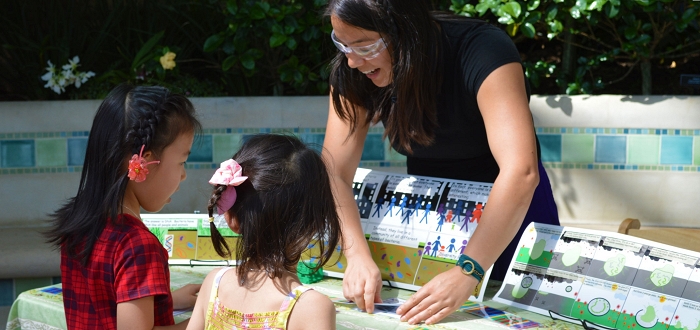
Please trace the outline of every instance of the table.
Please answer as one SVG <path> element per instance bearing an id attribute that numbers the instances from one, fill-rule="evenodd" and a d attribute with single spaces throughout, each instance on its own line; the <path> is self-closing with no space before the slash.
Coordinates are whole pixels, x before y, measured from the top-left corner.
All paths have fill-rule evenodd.
<path id="1" fill-rule="evenodd" d="M 368 314 L 345 305 L 336 304 L 337 329 L 395 330 L 452 329 L 477 329 L 481 330 L 517 328 L 540 329 L 584 329 L 580 326 L 505 305 L 489 300 L 482 305 L 468 302 L 458 311 L 450 315 L 438 324 L 429 326 L 423 325 L 408 325 L 391 316 Z M 8 317 L 7 330 L 26 329 L 35 329 L 50 330 L 66 328 L 60 284 L 34 289 L 21 293 L 13 304 Z M 176 289 L 190 283 L 201 283 L 213 267 L 207 266 L 171 266 L 171 288 Z M 322 281 L 311 285 L 316 290 L 332 298 L 342 298 L 342 280 L 326 277 Z M 413 292 L 408 290 L 384 287 L 381 298 L 391 298 L 408 299 Z M 490 283 L 487 289 L 487 297 L 493 296 L 498 288 L 498 283 Z M 483 317 L 483 312 L 494 311 L 491 307 L 505 312 L 498 315 L 491 313 L 491 317 Z M 189 312 L 175 315 L 175 321 L 179 322 L 189 317 Z M 534 322 L 539 323 L 536 327 Z"/>

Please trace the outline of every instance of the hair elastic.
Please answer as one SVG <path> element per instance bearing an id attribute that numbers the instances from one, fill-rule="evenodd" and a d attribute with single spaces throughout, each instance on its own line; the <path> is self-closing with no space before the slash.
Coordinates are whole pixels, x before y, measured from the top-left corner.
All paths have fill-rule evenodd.
<path id="1" fill-rule="evenodd" d="M 136 182 L 140 182 L 145 181 L 149 171 L 147 168 L 147 165 L 152 164 L 159 164 L 161 161 L 155 161 L 147 162 L 142 156 L 145 146 L 146 145 L 142 145 L 141 149 L 139 154 L 134 154 L 129 162 L 128 171 L 128 175 L 129 179 Z"/>
<path id="2" fill-rule="evenodd" d="M 210 180 L 209 183 L 213 185 L 223 185 L 228 187 L 222 192 L 217 204 L 218 214 L 222 214 L 231 208 L 235 203 L 237 195 L 235 188 L 237 186 L 244 182 L 248 177 L 242 175 L 242 168 L 234 159 L 230 159 L 221 163 L 220 166 Z M 210 218 L 210 222 L 212 222 L 214 218 Z"/>

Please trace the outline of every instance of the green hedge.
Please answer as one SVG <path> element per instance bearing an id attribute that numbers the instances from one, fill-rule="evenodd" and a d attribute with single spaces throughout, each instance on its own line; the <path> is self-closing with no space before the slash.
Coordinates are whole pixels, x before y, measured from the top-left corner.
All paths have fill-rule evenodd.
<path id="1" fill-rule="evenodd" d="M 40 100 L 102 98 L 111 87 L 124 81 L 140 84 L 160 84 L 190 96 L 289 95 L 322 95 L 327 93 L 328 62 L 336 51 L 329 39 L 330 24 L 320 16 L 328 0 L 88 0 L 24 0 L 5 3 L 0 13 L 0 46 L 0 100 Z M 479 0 L 430 0 L 435 8 L 484 19 L 502 28 L 511 35 L 522 55 L 527 75 L 536 94 L 696 94 L 696 90 L 679 87 L 678 80 L 681 73 L 700 73 L 700 28 L 698 21 L 700 2 L 664 0 Z M 93 71 L 96 76 L 85 78 L 78 89 L 75 84 L 66 86 L 60 95 L 45 86 L 48 61 L 54 64 L 58 74 L 77 55 L 81 60 L 74 73 Z M 169 53 L 163 61 L 174 55 L 175 68 L 165 70 L 160 58 Z"/>

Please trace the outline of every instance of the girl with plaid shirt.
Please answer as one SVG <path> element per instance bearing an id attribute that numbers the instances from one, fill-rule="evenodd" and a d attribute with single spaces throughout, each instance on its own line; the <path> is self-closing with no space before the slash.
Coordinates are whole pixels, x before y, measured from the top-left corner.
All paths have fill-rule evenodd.
<path id="1" fill-rule="evenodd" d="M 140 208 L 150 212 L 160 211 L 186 177 L 184 164 L 189 154 L 195 132 L 201 128 L 194 114 L 194 108 L 188 99 L 161 87 L 120 85 L 111 91 L 98 109 L 90 133 L 78 193 L 52 215 L 52 229 L 47 234 L 49 241 L 60 248 L 64 307 L 68 329 L 185 329 L 187 321 L 174 325 L 173 309 L 193 307 L 200 285 L 191 284 L 171 293 L 167 253 L 159 241 L 140 220 Z"/>

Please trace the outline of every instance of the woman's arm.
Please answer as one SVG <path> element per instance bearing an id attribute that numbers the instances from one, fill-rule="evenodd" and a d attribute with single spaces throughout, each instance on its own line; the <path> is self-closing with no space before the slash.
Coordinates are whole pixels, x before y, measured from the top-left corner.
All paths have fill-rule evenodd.
<path id="1" fill-rule="evenodd" d="M 500 170 L 492 188 L 481 220 L 463 253 L 474 259 L 485 269 L 491 267 L 516 234 L 526 214 L 539 179 L 536 144 L 534 126 L 528 104 L 521 63 L 514 62 L 502 66 L 492 72 L 484 81 L 478 91 L 477 100 L 485 125 L 489 146 Z M 414 324 L 425 320 L 427 324 L 436 323 L 454 311 L 469 298 L 478 283 L 474 277 L 462 275 L 460 267 L 453 268 L 437 276 L 424 286 L 396 311 L 402 315 L 402 320 Z"/>
<path id="2" fill-rule="evenodd" d="M 380 271 L 371 256 L 360 221 L 358 208 L 352 192 L 353 179 L 361 158 L 363 148 L 369 125 L 365 124 L 357 125 L 355 132 L 349 136 L 350 125 L 337 116 L 331 97 L 330 101 L 328 118 L 322 154 L 327 165 L 342 227 L 343 239 L 343 252 L 348 262 L 343 281 L 343 293 L 346 299 L 354 301 L 360 309 L 365 310 L 371 313 L 374 309 L 374 302 L 381 302 L 380 294 L 382 285 Z M 364 118 L 364 114 L 359 114 L 358 118 Z"/>

